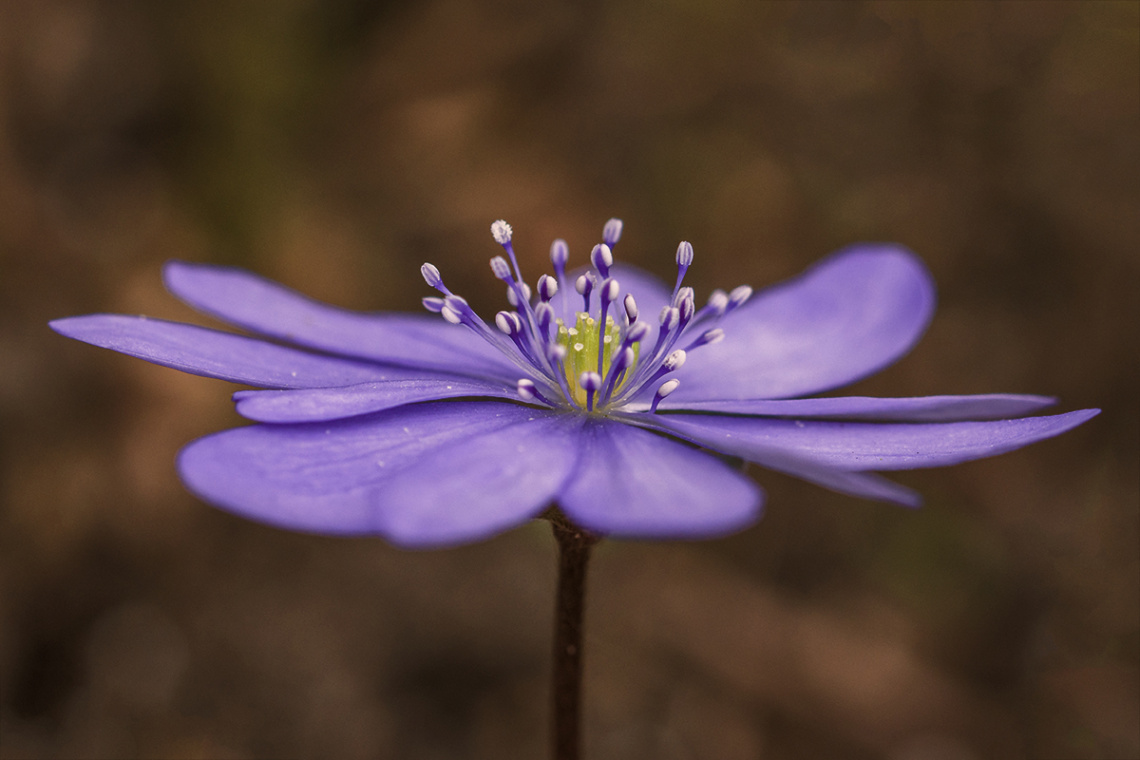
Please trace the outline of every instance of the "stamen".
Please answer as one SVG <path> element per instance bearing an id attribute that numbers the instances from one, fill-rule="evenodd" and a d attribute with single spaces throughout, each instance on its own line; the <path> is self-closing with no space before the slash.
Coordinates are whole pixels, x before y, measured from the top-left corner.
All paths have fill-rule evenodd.
<path id="1" fill-rule="evenodd" d="M 623 223 L 621 219 L 615 218 L 610 218 L 603 227 L 603 242 L 612 249 L 620 239 L 623 227 Z"/>
<path id="2" fill-rule="evenodd" d="M 544 301 L 539 303 L 534 309 L 536 322 L 540 331 L 540 336 L 544 341 L 548 340 L 549 328 L 555 318 L 554 308 L 549 303 Z"/>
<path id="3" fill-rule="evenodd" d="M 698 338 L 691 343 L 685 350 L 689 351 L 702 346 L 714 344 L 723 340 L 725 336 L 724 330 L 720 328 L 715 328 L 705 332 Z"/>
<path id="4" fill-rule="evenodd" d="M 660 402 L 674 391 L 680 384 L 680 380 L 676 379 L 671 379 L 661 384 L 655 394 L 650 409 L 650 413 L 655 413 Z"/>
<path id="5" fill-rule="evenodd" d="M 615 301 L 620 291 L 619 283 L 611 278 L 607 278 L 602 284 L 600 291 L 600 309 L 598 351 L 597 367 L 599 372 L 604 372 L 603 362 L 606 350 L 607 336 L 606 334 L 610 325 L 607 321 L 607 314 L 610 304 Z"/>
<path id="6" fill-rule="evenodd" d="M 537 288 L 540 300 L 544 302 L 549 302 L 556 294 L 559 288 L 558 281 L 554 278 L 544 274 L 539 279 L 537 283 Z"/>
<path id="7" fill-rule="evenodd" d="M 522 323 L 518 315 L 512 312 L 500 311 L 496 315 L 495 322 L 500 331 L 512 338 L 522 331 Z"/>
<path id="8" fill-rule="evenodd" d="M 675 301 L 685 275 L 694 258 L 693 246 L 688 241 L 682 241 L 678 246 L 675 258 L 678 268 L 678 273 L 673 293 L 673 300 Z"/>
<path id="9" fill-rule="evenodd" d="M 594 400 L 594 396 L 601 386 L 602 382 L 601 376 L 597 372 L 585 371 L 579 377 L 579 386 L 586 392 L 586 411 L 593 411 Z"/>
<path id="10" fill-rule="evenodd" d="M 729 297 L 723 290 L 717 289 L 710 294 L 707 304 L 694 316 L 693 323 L 696 324 L 709 320 L 717 320 L 722 317 L 725 313 L 729 303 Z"/>
<path id="11" fill-rule="evenodd" d="M 627 294 L 623 301 L 624 308 L 627 316 L 627 322 L 631 325 L 636 322 L 639 314 L 635 299 L 632 294 Z"/>
<path id="12" fill-rule="evenodd" d="M 494 240 L 500 245 L 505 246 L 511 242 L 513 231 L 511 226 L 505 220 L 498 220 L 493 222 L 490 229 Z"/>
<path id="13" fill-rule="evenodd" d="M 440 313 L 444 304 L 444 299 L 433 297 L 423 297 L 421 302 L 425 309 L 433 313 Z"/>
<path id="14" fill-rule="evenodd" d="M 462 324 L 463 321 L 460 314 L 445 304 L 442 307 L 440 312 L 445 320 L 452 324 Z"/>
<path id="15" fill-rule="evenodd" d="M 506 260 L 501 256 L 495 256 L 490 261 L 490 266 L 495 277 L 500 280 L 507 281 L 511 279 L 511 272 L 510 267 Z"/>
<path id="16" fill-rule="evenodd" d="M 726 314 L 730 313 L 741 306 L 749 300 L 753 293 L 753 289 L 747 285 L 742 285 L 733 289 L 729 294 L 729 301 L 726 310 Z"/>
<path id="17" fill-rule="evenodd" d="M 530 378 L 522 378 L 517 381 L 517 391 L 519 396 L 525 401 L 532 401 L 536 399 L 550 406 L 556 406 L 556 404 L 549 399 L 540 391 L 535 383 Z"/>
<path id="18" fill-rule="evenodd" d="M 513 232 L 511 226 L 503 220 L 498 220 L 491 225 L 491 233 L 496 242 L 500 244 L 508 254 L 515 273 L 516 280 L 521 283 L 523 280 L 511 242 Z"/>
<path id="19" fill-rule="evenodd" d="M 421 267 L 421 274 L 429 286 L 439 291 L 445 295 L 451 295 L 451 293 L 443 283 L 439 270 L 433 265 L 429 263 L 424 263 Z"/>
<path id="20" fill-rule="evenodd" d="M 550 252 L 550 259 L 558 281 L 559 287 L 562 293 L 562 312 L 565 314 L 568 310 L 567 298 L 566 294 L 568 290 L 565 279 L 565 267 L 569 254 L 568 246 L 565 240 L 561 239 L 555 239 L 551 245 Z"/>
<path id="21" fill-rule="evenodd" d="M 521 291 L 522 297 L 522 301 L 529 305 L 531 294 L 531 288 L 525 283 L 516 283 L 508 287 L 507 294 L 508 301 L 514 308 L 519 308 L 519 293 L 515 290 Z"/>
<path id="22" fill-rule="evenodd" d="M 583 298 L 584 306 L 583 311 L 590 312 L 590 296 L 594 286 L 593 278 L 588 272 L 578 277 L 575 282 L 575 289 Z"/>
<path id="23" fill-rule="evenodd" d="M 634 362 L 636 358 L 635 351 L 630 347 L 625 347 L 614 356 L 606 373 L 603 392 L 600 397 L 603 404 L 609 401 L 614 389 L 618 383 L 619 379 Z"/>
<path id="24" fill-rule="evenodd" d="M 613 263 L 613 259 L 612 252 L 609 246 L 603 243 L 595 246 L 591 253 L 591 262 L 603 278 L 609 277 L 609 270 Z"/>

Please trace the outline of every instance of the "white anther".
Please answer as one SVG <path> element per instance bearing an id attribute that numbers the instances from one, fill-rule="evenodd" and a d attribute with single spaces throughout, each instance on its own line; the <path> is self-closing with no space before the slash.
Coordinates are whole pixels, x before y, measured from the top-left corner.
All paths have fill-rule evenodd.
<path id="1" fill-rule="evenodd" d="M 680 320 L 680 310 L 675 307 L 671 307 L 665 306 L 662 311 L 659 320 L 663 331 L 670 331 L 675 329 Z"/>
<path id="2" fill-rule="evenodd" d="M 568 352 L 565 346 L 558 344 L 551 344 L 548 349 L 547 354 L 548 357 L 552 362 L 557 363 L 565 359 Z"/>
<path id="3" fill-rule="evenodd" d="M 677 389 L 681 382 L 680 380 L 674 378 L 662 383 L 655 394 L 660 398 L 665 398 Z"/>
<path id="4" fill-rule="evenodd" d="M 620 239 L 623 227 L 623 223 L 621 219 L 615 218 L 610 218 L 603 227 L 603 239 L 604 243 L 612 248 Z"/>
<path id="5" fill-rule="evenodd" d="M 495 321 L 496 325 L 500 331 L 509 336 L 515 336 L 521 331 L 522 325 L 521 321 L 517 315 L 511 312 L 501 311 L 496 314 Z"/>
<path id="6" fill-rule="evenodd" d="M 591 371 L 585 371 L 580 374 L 579 379 L 579 386 L 588 392 L 595 392 L 601 387 L 602 379 L 599 373 Z"/>
<path id="7" fill-rule="evenodd" d="M 724 340 L 725 334 L 723 329 L 719 328 L 714 328 L 703 333 L 689 348 L 693 348 L 718 343 Z"/>
<path id="8" fill-rule="evenodd" d="M 660 402 L 674 391 L 680 384 L 680 380 L 676 379 L 670 379 L 660 385 L 655 394 L 650 408 L 650 412 L 656 412 L 658 406 Z"/>
<path id="9" fill-rule="evenodd" d="M 558 288 L 558 281 L 553 277 L 544 274 L 538 279 L 537 286 L 539 296 L 542 301 L 549 301 L 557 294 Z"/>
<path id="10" fill-rule="evenodd" d="M 533 400 L 536 396 L 535 392 L 536 388 L 535 383 L 531 380 L 526 378 L 518 379 L 517 386 L 517 390 L 518 394 L 523 400 L 528 401 Z"/>
<path id="11" fill-rule="evenodd" d="M 507 295 L 507 299 L 511 306 L 518 308 L 520 304 L 514 288 L 508 286 Z M 518 286 L 521 291 L 524 298 L 528 303 L 530 301 L 531 291 L 529 287 L 526 283 L 518 283 Z"/>
<path id="12" fill-rule="evenodd" d="M 695 311 L 694 299 L 691 288 L 683 288 L 682 291 L 689 291 L 683 294 L 679 301 L 678 307 L 679 309 L 681 320 L 686 323 L 691 319 Z"/>
<path id="13" fill-rule="evenodd" d="M 449 306 L 445 304 L 441 309 L 440 313 L 445 320 L 453 324 L 460 324 L 462 321 L 460 314 Z"/>
<path id="14" fill-rule="evenodd" d="M 600 291 L 601 297 L 607 302 L 611 303 L 616 300 L 620 292 L 620 286 L 618 282 L 611 278 L 607 278 L 602 284 Z"/>
<path id="15" fill-rule="evenodd" d="M 435 313 L 440 313 L 444 305 L 444 299 L 433 297 L 423 297 L 421 302 L 426 310 Z"/>
<path id="16" fill-rule="evenodd" d="M 503 220 L 497 220 L 491 224 L 491 232 L 494 239 L 498 244 L 506 246 L 511 241 L 512 235 L 512 229 L 510 225 Z"/>
<path id="17" fill-rule="evenodd" d="M 677 349 L 666 356 L 661 365 L 665 371 L 670 372 L 677 370 L 684 365 L 686 358 L 686 352 L 682 349 Z"/>
<path id="18" fill-rule="evenodd" d="M 555 316 L 554 308 L 547 302 L 543 301 L 538 304 L 535 308 L 535 318 L 539 327 L 545 331 L 554 320 Z"/>
<path id="19" fill-rule="evenodd" d="M 718 316 L 723 315 L 729 303 L 729 297 L 723 290 L 717 289 L 710 294 L 708 301 L 708 307 Z"/>
<path id="20" fill-rule="evenodd" d="M 562 239 L 557 239 L 553 241 L 550 250 L 550 259 L 556 271 L 561 271 L 564 267 L 568 259 L 569 254 L 567 242 Z"/>
<path id="21" fill-rule="evenodd" d="M 592 280 L 587 275 L 583 274 L 575 280 L 575 290 L 581 295 L 585 295 L 588 290 L 592 290 Z"/>
<path id="22" fill-rule="evenodd" d="M 753 293 L 753 289 L 747 285 L 742 285 L 733 289 L 729 295 L 729 311 L 742 305 L 749 300 Z"/>
<path id="23" fill-rule="evenodd" d="M 429 263 L 424 263 L 421 267 L 421 274 L 428 285 L 434 288 L 439 288 L 442 284 L 442 279 L 438 268 Z"/>
<path id="24" fill-rule="evenodd" d="M 595 246 L 592 250 L 591 255 L 591 261 L 597 270 L 604 276 L 608 273 L 608 269 L 613 263 L 613 259 L 612 252 L 609 246 L 603 243 Z"/>
<path id="25" fill-rule="evenodd" d="M 676 262 L 679 267 L 686 268 L 692 264 L 694 256 L 693 247 L 688 241 L 682 241 L 677 248 L 676 257 Z"/>
<path id="26" fill-rule="evenodd" d="M 632 323 L 636 322 L 639 314 L 635 299 L 632 294 L 626 294 L 623 300 L 623 303 L 627 317 L 628 322 Z"/>
<path id="27" fill-rule="evenodd" d="M 497 279 L 504 280 L 511 278 L 511 273 L 509 263 L 501 256 L 495 256 L 490 261 L 491 270 Z"/>
<path id="28" fill-rule="evenodd" d="M 616 372 L 620 371 L 632 365 L 636 357 L 633 349 L 628 347 L 621 351 L 613 358 L 611 371 Z"/>
<path id="29" fill-rule="evenodd" d="M 625 340 L 630 343 L 635 343 L 643 340 L 650 330 L 650 326 L 645 322 L 637 322 L 631 325 L 626 335 Z"/>

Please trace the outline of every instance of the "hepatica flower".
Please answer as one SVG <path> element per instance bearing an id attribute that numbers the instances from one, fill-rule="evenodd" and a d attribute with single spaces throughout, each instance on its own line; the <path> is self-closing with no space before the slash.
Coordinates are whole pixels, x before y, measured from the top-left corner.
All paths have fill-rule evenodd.
<path id="1" fill-rule="evenodd" d="M 1002 453 L 1071 429 L 1099 413 L 1094 409 L 1031 417 L 1054 399 L 1032 395 L 807 398 L 878 371 L 908 351 L 931 319 L 935 298 L 930 274 L 914 255 L 895 245 L 869 244 L 845 248 L 792 280 L 755 294 L 746 286 L 712 293 L 703 305 L 683 282 L 694 256 L 688 242 L 678 246 L 673 287 L 613 261 L 623 225 L 611 219 L 583 271 L 568 271 L 568 247 L 559 239 L 550 249 L 552 272 L 529 285 L 521 275 L 506 222 L 492 224 L 493 237 L 507 255 L 491 259 L 492 274 L 504 283 L 510 308 L 481 319 L 434 266 L 425 263 L 421 273 L 436 294 L 423 300 L 429 314 L 356 313 L 324 305 L 240 269 L 172 262 L 164 270 L 167 287 L 184 302 L 256 337 L 141 317 L 97 314 L 57 320 L 50 325 L 64 335 L 188 372 L 260 388 L 235 393 L 237 412 L 256 423 L 193 441 L 179 454 L 178 469 L 189 488 L 208 502 L 249 518 L 289 529 L 341 535 L 380 535 L 401 546 L 434 547 L 481 539 L 540 515 L 553 503 L 576 525 L 596 534 L 640 538 L 694 538 L 726 534 L 754 522 L 761 512 L 763 492 L 722 455 L 753 462 L 849 495 L 916 507 L 920 497 L 877 472 L 947 465 Z"/>

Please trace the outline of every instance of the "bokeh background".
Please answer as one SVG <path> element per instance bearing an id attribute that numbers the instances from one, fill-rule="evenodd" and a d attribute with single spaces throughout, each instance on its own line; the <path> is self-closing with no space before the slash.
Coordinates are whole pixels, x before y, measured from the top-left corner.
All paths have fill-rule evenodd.
<path id="1" fill-rule="evenodd" d="M 237 519 L 196 501 L 179 486 L 172 459 L 185 441 L 236 423 L 226 386 L 70 342 L 48 331 L 49 318 L 99 311 L 197 319 L 161 288 L 160 265 L 170 258 L 241 265 L 347 308 L 416 310 L 426 290 L 417 268 L 430 259 L 482 309 L 499 308 L 488 223 L 502 217 L 513 223 L 524 269 L 536 277 L 556 236 L 582 261 L 609 216 L 625 218 L 622 258 L 669 277 L 676 242 L 693 241 L 698 297 L 718 286 L 773 284 L 850 241 L 897 240 L 922 254 L 940 285 L 940 310 L 925 339 L 906 359 L 850 391 L 871 396 L 1030 391 L 1060 396 L 1060 410 L 1102 406 L 1104 414 L 1068 435 L 995 460 L 897 476 L 928 497 L 918 513 L 844 497 L 755 469 L 770 498 L 765 520 L 734 537 L 700 543 L 602 543 L 593 565 L 587 626 L 586 747 L 590 758 L 868 758 L 952 760 L 1140 757 L 1140 542 L 1137 277 L 1140 248 L 1140 7 L 1137 2 L 753 2 L 749 0 L 156 2 L 0 2 L 0 755 L 4 758 L 543 758 L 555 550 L 546 524 L 530 525 L 478 545 L 428 553 L 402 552 L 381 542 L 293 535 Z"/>

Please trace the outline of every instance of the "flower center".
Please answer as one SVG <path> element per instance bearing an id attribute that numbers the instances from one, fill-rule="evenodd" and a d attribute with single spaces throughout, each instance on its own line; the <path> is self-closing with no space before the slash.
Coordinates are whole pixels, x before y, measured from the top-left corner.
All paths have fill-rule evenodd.
<path id="1" fill-rule="evenodd" d="M 607 316 L 604 330 L 599 329 L 598 321 L 588 313 L 579 311 L 573 327 L 567 327 L 563 319 L 556 319 L 556 343 L 567 351 L 563 363 L 563 373 L 573 401 L 580 407 L 585 408 L 587 401 L 587 390 L 580 384 L 580 379 L 586 372 L 594 372 L 605 378 L 614 366 L 615 348 L 621 347 L 622 330 L 612 316 Z M 640 346 L 638 341 L 632 345 L 633 361 L 620 370 L 620 376 L 615 376 L 613 392 L 618 394 L 636 369 Z"/>
<path id="2" fill-rule="evenodd" d="M 420 268 L 426 282 L 443 296 L 423 299 L 424 307 L 452 323 L 465 325 L 504 353 L 523 372 L 516 389 L 524 401 L 603 414 L 613 410 L 655 412 L 660 401 L 676 389 L 680 381 L 665 376 L 681 367 L 690 350 L 722 340 L 724 331 L 711 326 L 749 299 L 752 289 L 742 285 L 728 294 L 715 290 L 704 307 L 695 309 L 693 290 L 681 284 L 694 256 L 691 244 L 682 241 L 676 255 L 678 273 L 671 300 L 659 313 L 656 339 L 651 347 L 646 341 L 654 328 L 640 316 L 632 294 L 621 296 L 620 283 L 610 275 L 614 247 L 621 237 L 622 221 L 612 218 L 603 229 L 603 243 L 595 246 L 590 255 L 592 267 L 573 282 L 583 308 L 570 312 L 565 266 L 569 255 L 565 241 L 555 240 L 550 254 L 555 276 L 544 275 L 537 280 L 537 298 L 522 279 L 511 241 L 512 229 L 502 220 L 491 225 L 492 235 L 510 257 L 510 263 L 500 255 L 490 261 L 493 274 L 507 285 L 507 298 L 513 309 L 496 313 L 494 330 L 469 307 L 466 300 L 447 289 L 437 268 L 427 263 Z M 674 348 L 685 336 L 695 336 L 682 348 Z M 555 297 L 560 293 L 560 317 L 556 316 Z"/>

